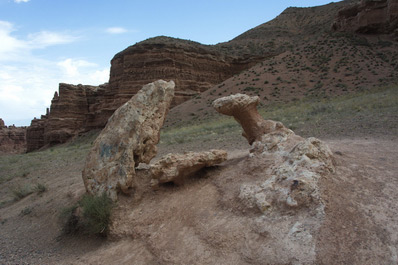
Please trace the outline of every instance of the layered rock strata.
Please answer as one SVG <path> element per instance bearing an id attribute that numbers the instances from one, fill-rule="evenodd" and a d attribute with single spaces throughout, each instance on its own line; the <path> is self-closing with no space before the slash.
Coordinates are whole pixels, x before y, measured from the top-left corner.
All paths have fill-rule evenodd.
<path id="1" fill-rule="evenodd" d="M 175 97 L 172 104 L 174 106 L 179 104 L 206 90 L 232 76 L 256 64 L 260 60 L 249 60 L 233 58 L 219 52 L 209 46 L 190 41 L 166 37 L 156 37 L 136 44 L 115 55 L 111 62 L 111 67 L 108 94 L 117 101 L 124 102 L 128 100 L 133 95 L 145 84 L 161 78 L 168 80 L 175 80 L 176 86 Z"/>
<path id="2" fill-rule="evenodd" d="M 39 119 L 34 119 L 28 129 L 27 140 L 28 151 L 32 151 L 47 145 L 62 143 L 76 135 L 93 129 L 104 128 L 108 120 L 117 108 L 121 106 L 139 91 L 143 85 L 157 80 L 161 78 L 167 80 L 175 80 L 176 85 L 175 96 L 171 106 L 177 105 L 221 82 L 235 74 L 254 65 L 260 58 L 252 59 L 239 59 L 226 56 L 205 45 L 193 42 L 178 39 L 163 37 L 157 37 L 134 45 L 115 55 L 111 62 L 110 76 L 109 83 L 98 86 L 74 85 L 60 83 L 59 92 L 55 93 L 49 111 Z"/>
<path id="3" fill-rule="evenodd" d="M 42 115 L 39 120 L 35 118 L 31 121 L 31 125 L 27 129 L 27 152 L 33 151 L 47 145 L 51 145 L 65 142 L 77 134 L 94 129 L 103 128 L 107 121 L 114 111 L 113 107 L 111 111 L 100 103 L 104 100 L 104 92 L 107 86 L 106 84 L 98 86 L 76 85 L 61 83 L 59 86 L 59 91 L 55 93 L 51 103 L 51 107 L 46 111 L 46 115 Z"/>
<path id="4" fill-rule="evenodd" d="M 377 33 L 386 34 L 393 33 L 398 27 L 398 0 L 363 0 L 360 2 L 347 7 L 346 7 L 339 11 L 336 20 L 333 24 L 333 30 L 348 31 L 360 33 L 376 34 Z"/>
<path id="5" fill-rule="evenodd" d="M 3 120 L 1 118 L 0 121 L 0 154 L 11 154 L 22 153 L 26 151 L 26 127 L 6 126 Z"/>

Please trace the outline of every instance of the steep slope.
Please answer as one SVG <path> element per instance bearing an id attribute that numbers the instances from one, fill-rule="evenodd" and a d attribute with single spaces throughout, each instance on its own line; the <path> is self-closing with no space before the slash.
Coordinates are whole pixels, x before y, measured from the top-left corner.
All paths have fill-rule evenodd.
<path id="1" fill-rule="evenodd" d="M 289 8 L 274 20 L 259 26 L 241 35 L 227 43 L 222 44 L 218 47 L 245 47 L 250 50 L 250 46 L 259 53 L 276 53 L 273 57 L 264 60 L 253 67 L 236 75 L 213 87 L 195 98 L 172 109 L 166 125 L 185 123 L 186 121 L 197 122 L 205 116 L 216 114 L 210 105 L 215 98 L 239 92 L 259 96 L 268 104 L 275 102 L 286 102 L 306 97 L 325 98 L 355 91 L 366 90 L 376 87 L 392 85 L 398 83 L 398 43 L 394 33 L 384 34 L 375 33 L 371 34 L 359 34 L 350 29 L 345 32 L 340 30 L 336 31 L 333 27 L 335 21 L 340 19 L 339 10 L 351 7 L 352 1 L 345 1 L 334 4 L 310 8 Z"/>

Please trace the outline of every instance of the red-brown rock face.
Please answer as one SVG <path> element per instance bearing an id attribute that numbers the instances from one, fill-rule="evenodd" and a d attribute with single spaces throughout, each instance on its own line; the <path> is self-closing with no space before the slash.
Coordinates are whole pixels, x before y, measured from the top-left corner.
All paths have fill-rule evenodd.
<path id="1" fill-rule="evenodd" d="M 25 152 L 26 148 L 26 127 L 22 127 L 10 126 L 7 127 L 2 119 L 0 119 L 0 154 L 21 153 Z"/>
<path id="2" fill-rule="evenodd" d="M 132 46 L 119 53 L 112 59 L 109 84 L 102 85 L 97 87 L 92 86 L 59 84 L 59 94 L 55 93 L 49 113 L 38 120 L 33 120 L 28 130 L 27 138 L 28 152 L 50 144 L 62 143 L 79 133 L 98 128 L 103 128 L 114 111 L 127 101 L 140 90 L 143 85 L 159 79 L 174 80 L 176 84 L 175 98 L 172 104 L 174 106 L 181 103 L 219 83 L 237 73 L 254 65 L 258 60 L 241 60 L 223 55 L 212 48 L 198 43 L 163 37 L 157 37 Z"/>
<path id="3" fill-rule="evenodd" d="M 113 94 L 116 102 L 124 102 L 131 98 L 143 85 L 161 78 L 168 80 L 175 80 L 176 86 L 176 93 L 173 105 L 177 105 L 191 98 L 192 96 L 204 91 L 237 73 L 254 65 L 256 61 L 249 63 L 237 60 L 219 53 L 207 46 L 192 42 L 164 37 L 158 37 L 134 45 L 115 55 L 111 62 L 111 68 L 108 93 Z"/>
<path id="4" fill-rule="evenodd" d="M 343 31 L 351 31 L 361 33 L 367 33 L 371 34 L 378 33 L 386 34 L 393 33 L 398 27 L 398 0 L 362 0 L 361 2 L 345 8 L 339 11 L 338 16 L 333 25 L 333 29 Z"/>
<path id="5" fill-rule="evenodd" d="M 67 140 L 81 132 L 88 131 L 92 129 L 104 127 L 108 118 L 96 115 L 95 108 L 101 100 L 102 93 L 106 86 L 105 84 L 98 87 L 92 86 L 76 85 L 72 85 L 61 83 L 59 86 L 59 93 L 55 92 L 49 111 L 48 109 L 46 115 L 42 115 L 40 119 L 33 119 L 27 130 L 27 152 L 39 149 L 43 146 L 66 142 Z"/>

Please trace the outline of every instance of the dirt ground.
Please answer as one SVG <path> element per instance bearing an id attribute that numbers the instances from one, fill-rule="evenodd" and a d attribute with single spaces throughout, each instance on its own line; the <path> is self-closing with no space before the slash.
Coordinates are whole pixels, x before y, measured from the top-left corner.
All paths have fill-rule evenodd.
<path id="1" fill-rule="evenodd" d="M 259 213 L 245 210 L 236 198 L 236 185 L 249 177 L 242 174 L 242 163 L 247 155 L 248 148 L 241 145 L 235 147 L 231 141 L 223 144 L 221 140 L 217 142 L 228 150 L 230 159 L 218 168 L 204 171 L 181 186 L 166 186 L 156 192 L 149 192 L 136 202 L 127 197 L 122 197 L 114 213 L 110 236 L 107 240 L 94 237 L 62 235 L 58 221 L 59 209 L 78 199 L 84 191 L 80 173 L 83 163 L 66 164 L 41 172 L 41 177 L 50 188 L 40 196 L 32 194 L 18 202 L 0 209 L 0 264 L 289 264 L 282 258 L 284 249 L 268 244 L 267 234 L 258 224 Z M 398 264 L 398 192 L 398 167 L 396 163 L 398 156 L 398 140 L 375 137 L 347 139 L 326 139 L 336 158 L 336 175 L 321 179 L 322 196 L 326 202 L 324 222 L 315 237 L 316 264 Z M 189 147 L 161 147 L 160 153 L 180 149 L 202 149 L 203 145 L 194 146 L 191 142 Z M 267 255 L 272 248 L 275 256 Z"/>

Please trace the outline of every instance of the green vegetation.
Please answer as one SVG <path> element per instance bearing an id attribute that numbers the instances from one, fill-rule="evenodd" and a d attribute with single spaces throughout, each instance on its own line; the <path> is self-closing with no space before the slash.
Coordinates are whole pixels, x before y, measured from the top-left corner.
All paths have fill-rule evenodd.
<path id="1" fill-rule="evenodd" d="M 29 185 L 28 184 L 21 186 L 17 186 L 13 188 L 11 188 L 11 191 L 14 196 L 14 200 L 18 201 L 31 194 L 33 191 L 32 187 Z"/>
<path id="2" fill-rule="evenodd" d="M 43 193 L 47 190 L 47 186 L 45 184 L 39 183 L 34 187 L 36 188 L 34 188 L 37 193 L 39 194 Z"/>
<path id="3" fill-rule="evenodd" d="M 100 196 L 95 196 L 86 194 L 74 205 L 65 208 L 61 210 L 60 218 L 63 223 L 63 232 L 68 234 L 72 233 L 81 232 L 89 234 L 96 235 L 106 236 L 110 222 L 111 212 L 113 207 L 113 203 L 111 199 L 104 193 Z M 80 212 L 77 210 L 81 210 Z"/>
<path id="4" fill-rule="evenodd" d="M 79 205 L 82 209 L 83 216 L 82 221 L 83 225 L 88 233 L 92 234 L 96 234 L 105 235 L 107 232 L 110 221 L 111 212 L 113 205 L 113 203 L 109 197 L 104 193 L 100 196 L 84 195 L 82 199 L 79 201 Z"/>
<path id="5" fill-rule="evenodd" d="M 93 141 L 98 136 L 98 131 L 93 131 L 69 143 L 68 143 L 41 151 L 39 151 L 23 154 L 0 156 L 0 184 L 1 184 L 14 179 L 19 178 L 25 179 L 26 177 L 30 176 L 32 172 L 37 172 L 38 169 L 43 168 L 53 167 L 54 164 L 63 165 L 80 161 L 84 161 Z"/>
<path id="6" fill-rule="evenodd" d="M 383 134 L 398 135 L 398 125 L 396 122 L 389 125 L 389 131 L 385 131 L 385 127 L 383 125 L 386 121 L 396 119 L 396 113 L 398 113 L 398 87 L 390 87 L 369 91 L 364 91 L 332 98 L 321 98 L 309 97 L 288 103 L 273 103 L 269 105 L 259 107 L 260 114 L 266 119 L 280 121 L 300 135 L 307 136 L 323 137 L 325 136 L 332 137 L 344 135 L 362 135 L 373 132 Z M 206 121 L 197 122 L 194 124 L 188 123 L 166 129 L 161 132 L 161 143 L 166 145 L 199 141 L 216 141 L 221 138 L 225 138 L 232 135 L 239 135 L 241 132 L 241 127 L 233 118 L 221 115 L 209 117 Z"/>

